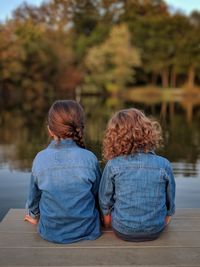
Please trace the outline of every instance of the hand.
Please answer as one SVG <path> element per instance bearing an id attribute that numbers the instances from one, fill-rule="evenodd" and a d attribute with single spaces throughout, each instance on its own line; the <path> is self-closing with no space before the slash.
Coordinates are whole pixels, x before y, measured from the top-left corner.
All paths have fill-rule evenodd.
<path id="1" fill-rule="evenodd" d="M 112 220 L 111 215 L 104 215 L 103 220 L 105 229 L 106 228 L 110 228 L 111 226 L 111 218 Z"/>
<path id="2" fill-rule="evenodd" d="M 38 219 L 35 219 L 30 216 L 31 215 L 27 215 L 24 217 L 24 221 L 28 221 L 30 223 L 34 225 L 37 225 L 38 223 Z"/>
<path id="3" fill-rule="evenodd" d="M 165 219 L 165 224 L 168 225 L 169 224 L 171 220 L 171 216 L 166 216 Z"/>

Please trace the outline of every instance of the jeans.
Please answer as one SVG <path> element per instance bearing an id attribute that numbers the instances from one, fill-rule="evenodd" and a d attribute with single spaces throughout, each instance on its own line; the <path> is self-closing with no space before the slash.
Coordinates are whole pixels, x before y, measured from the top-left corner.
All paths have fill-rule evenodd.
<path id="1" fill-rule="evenodd" d="M 150 241 L 157 239 L 163 231 L 164 229 L 164 228 L 160 231 L 156 233 L 136 233 L 128 235 L 123 234 L 119 232 L 115 229 L 113 227 L 113 230 L 117 237 L 125 241 L 133 242 L 137 242 Z"/>

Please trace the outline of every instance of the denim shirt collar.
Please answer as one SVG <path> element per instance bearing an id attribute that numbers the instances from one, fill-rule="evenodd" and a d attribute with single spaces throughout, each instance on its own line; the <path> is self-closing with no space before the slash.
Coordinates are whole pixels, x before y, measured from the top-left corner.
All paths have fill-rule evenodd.
<path id="1" fill-rule="evenodd" d="M 148 153 L 155 155 L 156 155 L 155 151 L 153 150 L 149 151 Z"/>
<path id="2" fill-rule="evenodd" d="M 144 150 L 141 150 L 137 152 L 131 155 L 133 155 L 133 156 L 137 154 L 143 154 L 143 153 L 147 154 L 151 154 L 156 155 L 155 151 L 153 150 L 147 151 L 149 152 L 144 152 Z"/>
<path id="3" fill-rule="evenodd" d="M 72 139 L 68 138 L 66 139 L 62 139 L 59 141 L 52 140 L 50 144 L 49 143 L 48 148 L 57 148 L 68 147 L 77 146 L 76 142 Z"/>

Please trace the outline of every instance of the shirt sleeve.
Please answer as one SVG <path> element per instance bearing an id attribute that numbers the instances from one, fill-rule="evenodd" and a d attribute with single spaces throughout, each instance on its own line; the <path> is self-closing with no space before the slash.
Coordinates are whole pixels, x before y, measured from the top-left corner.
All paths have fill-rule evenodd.
<path id="1" fill-rule="evenodd" d="M 92 187 L 92 191 L 95 197 L 98 196 L 98 192 L 101 176 L 101 171 L 98 160 L 97 159 L 95 166 L 95 174 L 96 178 L 94 182 Z"/>
<path id="2" fill-rule="evenodd" d="M 28 210 L 28 214 L 33 218 L 38 218 L 40 214 L 39 205 L 40 200 L 41 196 L 41 191 L 38 187 L 37 180 L 36 182 L 36 177 L 34 175 L 32 171 L 31 176 L 29 188 L 28 201 L 27 199 L 26 207 Z"/>
<path id="3" fill-rule="evenodd" d="M 167 179 L 166 196 L 167 214 L 167 216 L 172 216 L 175 212 L 175 194 L 176 186 L 174 177 L 172 169 L 171 164 L 169 164 L 166 169 Z"/>
<path id="4" fill-rule="evenodd" d="M 99 191 L 99 202 L 101 211 L 103 215 L 107 215 L 110 214 L 114 204 L 114 199 L 115 189 L 113 177 L 110 166 L 107 164 L 103 172 L 100 184 Z"/>

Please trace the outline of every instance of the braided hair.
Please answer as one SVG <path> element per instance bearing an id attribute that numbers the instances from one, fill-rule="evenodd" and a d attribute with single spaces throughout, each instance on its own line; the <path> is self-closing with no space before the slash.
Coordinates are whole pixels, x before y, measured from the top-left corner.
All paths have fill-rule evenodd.
<path id="1" fill-rule="evenodd" d="M 53 103 L 49 111 L 47 120 L 49 128 L 56 136 L 58 140 L 63 139 L 70 138 L 74 140 L 80 147 L 85 148 L 85 146 L 83 136 L 84 129 L 85 117 L 83 109 L 79 103 L 73 100 L 58 100 Z"/>

